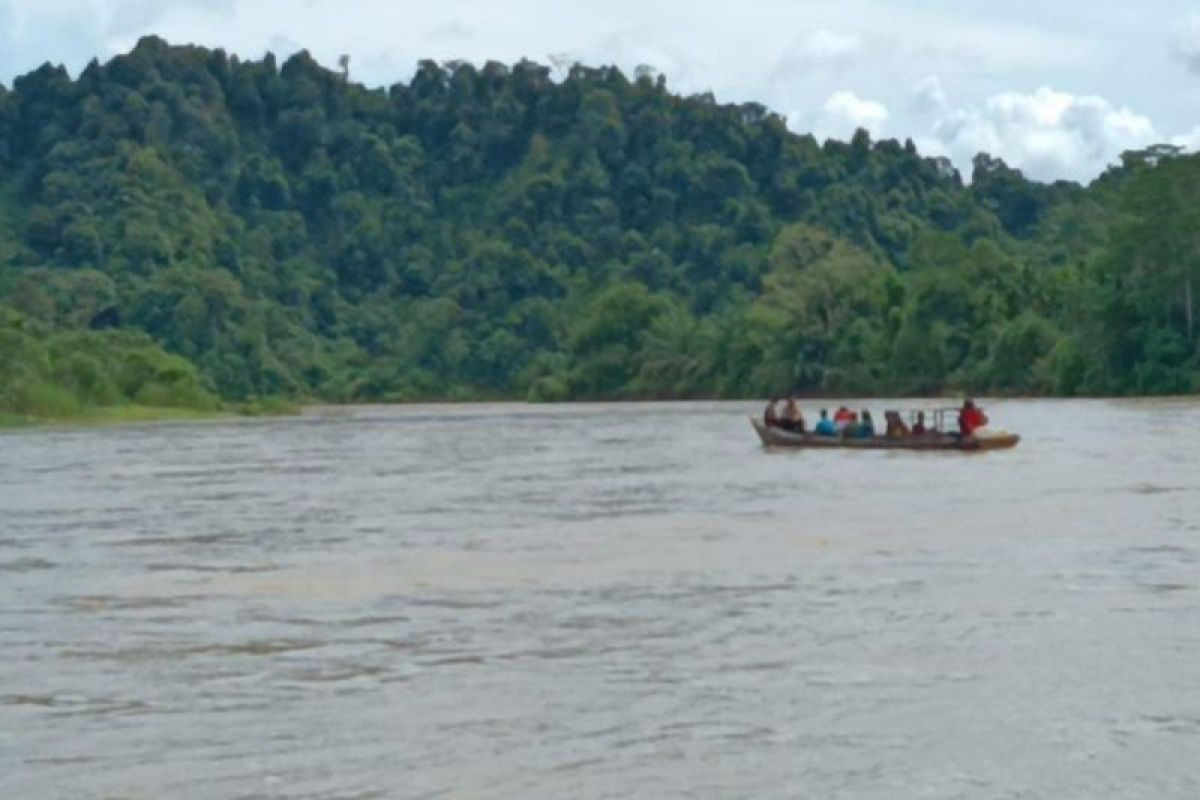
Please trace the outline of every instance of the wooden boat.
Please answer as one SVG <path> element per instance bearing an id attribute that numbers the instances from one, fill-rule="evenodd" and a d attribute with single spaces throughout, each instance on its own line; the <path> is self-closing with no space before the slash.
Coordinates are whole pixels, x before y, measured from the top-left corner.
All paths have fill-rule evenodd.
<path id="1" fill-rule="evenodd" d="M 751 416 L 750 420 L 765 447 L 823 449 L 912 450 L 977 452 L 1013 448 L 1020 442 L 1020 435 L 1003 432 L 982 432 L 966 438 L 950 434 L 936 432 L 922 435 L 899 438 L 876 436 L 864 439 L 848 439 L 840 437 L 820 436 L 809 433 L 801 434 L 766 425 L 761 418 Z"/>

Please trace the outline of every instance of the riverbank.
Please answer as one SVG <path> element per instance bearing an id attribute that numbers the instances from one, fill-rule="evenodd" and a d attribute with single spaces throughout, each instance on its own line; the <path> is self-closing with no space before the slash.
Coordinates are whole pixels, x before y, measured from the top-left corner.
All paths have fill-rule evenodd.
<path id="1" fill-rule="evenodd" d="M 129 406 L 112 406 L 89 409 L 65 416 L 47 416 L 14 414 L 6 412 L 0 413 L 0 428 L 19 428 L 41 426 L 79 425 L 115 425 L 131 423 L 178 421 L 218 418 L 232 416 L 234 412 L 219 410 L 213 411 L 133 405 Z"/>
<path id="2" fill-rule="evenodd" d="M 239 417 L 286 416 L 301 413 L 303 404 L 272 399 L 252 401 L 213 409 L 150 406 L 137 404 L 106 406 L 83 409 L 69 414 L 51 415 L 19 414 L 0 410 L 0 429 L 8 429 L 47 426 L 102 426 L 154 422 L 177 422 Z"/>

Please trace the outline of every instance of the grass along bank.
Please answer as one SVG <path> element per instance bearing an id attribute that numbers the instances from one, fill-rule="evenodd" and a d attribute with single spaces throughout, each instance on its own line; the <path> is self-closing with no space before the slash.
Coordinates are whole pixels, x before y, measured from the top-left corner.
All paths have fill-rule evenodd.
<path id="1" fill-rule="evenodd" d="M 106 425 L 150 422 L 183 421 L 233 416 L 229 411 L 204 411 L 193 409 L 131 405 L 122 405 L 87 409 L 67 416 L 44 416 L 16 414 L 8 412 L 0 412 L 0 428 L 12 428 L 49 425 Z"/>

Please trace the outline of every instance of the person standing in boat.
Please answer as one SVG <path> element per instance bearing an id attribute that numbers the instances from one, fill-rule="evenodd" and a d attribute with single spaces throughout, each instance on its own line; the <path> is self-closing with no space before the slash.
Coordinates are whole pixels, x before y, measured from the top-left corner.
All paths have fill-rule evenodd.
<path id="1" fill-rule="evenodd" d="M 975 435 L 977 430 L 987 425 L 989 421 L 987 417 L 980 408 L 976 406 L 972 399 L 965 399 L 958 419 L 961 436 L 965 438 Z"/>

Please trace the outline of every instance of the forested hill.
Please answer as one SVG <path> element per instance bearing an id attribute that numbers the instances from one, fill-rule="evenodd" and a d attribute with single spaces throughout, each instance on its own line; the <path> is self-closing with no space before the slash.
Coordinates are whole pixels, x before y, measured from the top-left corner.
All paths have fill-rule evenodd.
<path id="1" fill-rule="evenodd" d="M 106 65 L 92 63 L 76 78 L 48 65 L 0 89 L 0 410 L 142 401 L 193 404 L 261 396 L 333 399 L 703 397 L 756 396 L 792 389 L 815 393 L 930 393 L 948 389 L 1010 393 L 1157 393 L 1191 391 L 1200 379 L 1190 288 L 1200 269 L 1200 162 L 1164 148 L 1133 154 L 1091 186 L 1031 183 L 999 161 L 980 155 L 969 185 L 945 160 L 923 158 L 910 143 L 873 142 L 861 131 L 848 144 L 796 135 L 761 105 L 717 105 L 710 96 L 678 97 L 655 75 L 576 67 L 560 82 L 540 64 L 422 64 L 410 83 L 372 91 L 300 53 L 281 65 L 148 39 Z"/>

